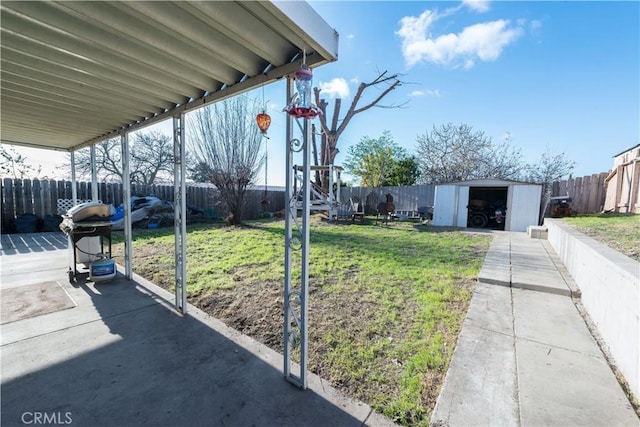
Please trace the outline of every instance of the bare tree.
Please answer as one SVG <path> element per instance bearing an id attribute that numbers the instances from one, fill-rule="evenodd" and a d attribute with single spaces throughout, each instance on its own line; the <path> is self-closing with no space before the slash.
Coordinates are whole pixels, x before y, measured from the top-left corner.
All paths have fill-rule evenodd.
<path id="1" fill-rule="evenodd" d="M 230 225 L 241 225 L 242 216 L 247 188 L 253 184 L 263 163 L 262 146 L 262 136 L 254 121 L 254 117 L 258 111 L 254 104 L 250 102 L 246 96 L 237 96 L 205 107 L 194 113 L 193 120 L 190 120 L 190 147 L 201 174 L 208 177 L 210 182 L 216 186 L 229 214 L 227 220 Z"/>
<path id="2" fill-rule="evenodd" d="M 138 182 L 148 184 L 164 181 L 173 176 L 174 164 L 174 160 L 173 137 L 158 131 L 145 132 L 140 132 L 135 134 L 134 141 L 131 152 L 131 159 L 134 167 L 131 168 L 131 172 L 132 182 Z"/>
<path id="3" fill-rule="evenodd" d="M 174 161 L 172 137 L 159 131 L 152 131 L 148 132 L 140 132 L 133 134 L 130 152 L 130 179 L 132 183 L 136 183 L 149 185 L 169 181 L 173 173 L 173 165 Z M 120 142 L 119 137 L 98 143 L 95 147 L 96 153 L 96 165 L 99 180 L 122 180 L 122 166 Z M 77 171 L 80 176 L 89 177 L 91 173 L 91 162 L 89 148 L 76 151 L 75 159 Z"/>
<path id="4" fill-rule="evenodd" d="M 508 141 L 498 145 L 494 145 L 490 138 L 480 131 L 474 132 L 471 126 L 463 124 L 457 126 L 450 123 L 438 127 L 434 126 L 431 131 L 419 136 L 417 140 L 416 156 L 421 169 L 421 175 L 423 183 L 440 183 L 489 178 L 504 179 L 518 179 L 522 174 L 526 166 L 522 159 L 520 151 L 509 145 Z"/>
<path id="5" fill-rule="evenodd" d="M 29 163 L 27 158 L 18 152 L 13 146 L 2 144 L 0 147 L 0 176 L 11 176 L 15 179 L 34 178 L 39 178 L 42 170 L 42 165 L 35 166 Z"/>
<path id="6" fill-rule="evenodd" d="M 320 126 L 322 133 L 321 137 L 320 150 L 318 150 L 314 131 L 312 140 L 315 165 L 333 165 L 339 151 L 337 147 L 339 139 L 354 116 L 376 106 L 384 108 L 396 108 L 400 105 L 382 106 L 378 105 L 385 96 L 402 84 L 399 74 L 388 75 L 386 70 L 377 76 L 373 81 L 360 83 L 351 104 L 342 120 L 339 120 L 342 103 L 340 97 L 334 100 L 333 113 L 329 122 L 327 111 L 328 102 L 320 97 L 320 88 L 314 88 L 315 102 L 322 113 L 319 117 Z M 364 105 L 359 106 L 365 92 L 369 87 L 384 87 L 377 97 Z M 321 186 L 324 190 L 328 190 L 328 176 L 322 176 L 316 173 L 316 185 Z"/>
<path id="7" fill-rule="evenodd" d="M 542 154 L 538 163 L 527 166 L 527 180 L 537 183 L 542 184 L 542 193 L 539 218 L 542 223 L 546 211 L 550 201 L 552 189 L 552 183 L 563 178 L 571 173 L 575 166 L 574 162 L 567 159 L 564 153 L 553 154 L 548 146 L 546 152 Z"/>

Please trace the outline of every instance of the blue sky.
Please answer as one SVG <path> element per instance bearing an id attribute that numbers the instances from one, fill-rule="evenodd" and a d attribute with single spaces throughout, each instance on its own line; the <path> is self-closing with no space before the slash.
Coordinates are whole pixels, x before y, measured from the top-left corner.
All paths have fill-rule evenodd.
<path id="1" fill-rule="evenodd" d="M 402 109 L 373 108 L 355 117 L 339 141 L 336 165 L 342 162 L 349 146 L 365 136 L 376 138 L 388 129 L 396 142 L 413 152 L 417 136 L 445 123 L 466 123 L 500 143 L 509 133 L 511 144 L 522 150 L 526 161 L 534 163 L 547 148 L 556 153 L 562 152 L 577 164 L 573 175 L 580 176 L 610 170 L 613 155 L 640 142 L 640 2 L 522 2 L 416 2 L 318 1 L 310 4 L 340 35 L 339 61 L 314 69 L 314 85 L 322 88 L 326 100 L 341 96 L 345 111 L 359 83 L 373 80 L 380 70 L 402 74 L 403 85 L 384 99 L 383 105 L 407 103 Z M 284 185 L 284 84 L 280 82 L 266 87 L 264 93 L 273 122 L 269 132 L 269 185 Z M 370 88 L 364 101 L 380 93 Z M 30 152 L 26 154 L 36 162 L 41 157 Z M 261 99 L 262 89 L 250 94 Z M 171 130 L 168 122 L 162 127 Z"/>
<path id="2" fill-rule="evenodd" d="M 310 2 L 317 12 L 340 33 L 339 61 L 314 70 L 314 85 L 324 88 L 325 98 L 343 97 L 343 111 L 350 102 L 359 82 L 372 80 L 380 70 L 403 74 L 404 85 L 393 92 L 382 104 L 408 104 L 402 109 L 371 109 L 354 118 L 340 140 L 337 164 L 343 161 L 349 145 L 357 143 L 362 136 L 378 137 L 388 129 L 396 142 L 412 152 L 416 146 L 416 136 L 444 123 L 466 123 L 500 143 L 509 132 L 513 145 L 521 149 L 526 161 L 535 162 L 544 151 L 563 152 L 577 164 L 573 174 L 579 176 L 610 170 L 613 155 L 640 142 L 640 4 L 635 2 L 348 2 Z M 278 110 L 273 109 L 274 125 L 271 131 L 269 176 L 277 183 L 277 161 L 285 155 L 275 145 L 284 122 Z M 372 88 L 368 99 L 379 93 Z M 277 94 L 268 94 L 272 103 Z"/>

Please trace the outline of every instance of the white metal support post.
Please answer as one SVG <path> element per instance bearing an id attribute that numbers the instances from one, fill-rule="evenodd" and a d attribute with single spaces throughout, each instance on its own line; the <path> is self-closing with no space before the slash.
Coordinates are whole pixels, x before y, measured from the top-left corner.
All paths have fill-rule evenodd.
<path id="1" fill-rule="evenodd" d="M 284 241 L 285 247 L 284 270 L 284 289 L 283 294 L 284 302 L 283 337 L 284 375 L 287 380 L 291 379 L 290 356 L 290 349 L 291 345 L 289 341 L 291 334 L 291 318 L 289 300 L 292 283 L 292 250 L 290 246 L 292 241 L 292 224 L 291 211 L 297 217 L 297 210 L 290 205 L 295 202 L 295 196 L 292 185 L 295 179 L 295 171 L 292 170 L 293 166 L 293 158 L 290 143 L 293 137 L 292 117 L 287 116 L 286 122 L 285 145 L 285 209 L 285 237 Z M 292 81 L 290 77 L 287 77 L 286 85 L 286 97 L 288 102 L 292 95 Z"/>
<path id="2" fill-rule="evenodd" d="M 284 295 L 284 372 L 286 380 L 303 389 L 307 389 L 308 339 L 308 322 L 309 234 L 310 200 L 310 126 L 308 120 L 302 120 L 300 140 L 294 136 L 294 119 L 288 115 L 286 125 L 286 136 L 287 140 L 286 161 L 285 222 L 285 272 Z M 300 186 L 294 185 L 297 165 L 293 161 L 294 153 L 302 153 L 302 182 Z M 287 77 L 287 102 L 291 98 L 293 90 L 293 77 Z M 299 283 L 294 283 L 295 270 L 300 272 Z M 296 360 L 298 361 L 299 371 L 294 373 L 292 367 Z M 300 218 L 297 214 L 301 211 Z"/>
<path id="3" fill-rule="evenodd" d="M 95 143 L 94 145 L 91 145 L 90 150 L 91 175 L 91 193 L 92 201 L 96 202 L 98 199 L 97 177 L 96 156 Z"/>
<path id="4" fill-rule="evenodd" d="M 337 206 L 335 198 L 335 194 L 333 189 L 334 183 L 334 172 L 333 165 L 329 165 L 328 190 L 327 198 L 329 207 L 328 216 L 329 221 L 331 221 L 335 218 L 337 220 L 338 211 L 337 210 Z"/>
<path id="5" fill-rule="evenodd" d="M 335 196 L 336 206 L 340 206 L 341 202 L 341 196 L 340 192 L 341 188 L 341 173 L 340 169 L 336 169 L 336 175 L 337 179 L 336 184 L 337 184 Z"/>
<path id="6" fill-rule="evenodd" d="M 75 151 L 71 151 L 70 155 L 71 167 L 71 176 L 72 194 L 72 198 L 73 206 L 76 206 L 78 204 L 77 187 L 76 174 Z"/>
<path id="7" fill-rule="evenodd" d="M 173 117 L 174 139 L 174 223 L 175 247 L 175 309 L 186 315 L 187 309 L 186 272 L 186 185 L 185 181 L 186 177 L 185 150 L 185 113 Z"/>
<path id="8" fill-rule="evenodd" d="M 121 135 L 121 146 L 122 168 L 124 217 L 125 256 L 125 275 L 130 281 L 133 277 L 132 264 L 132 233 L 131 210 L 131 193 L 130 170 L 130 160 L 128 138 L 128 134 L 124 131 Z"/>

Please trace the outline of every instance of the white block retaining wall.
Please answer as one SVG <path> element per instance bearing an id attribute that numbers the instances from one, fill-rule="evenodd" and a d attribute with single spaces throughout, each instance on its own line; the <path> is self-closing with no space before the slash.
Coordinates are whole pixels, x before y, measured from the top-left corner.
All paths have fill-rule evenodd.
<path id="1" fill-rule="evenodd" d="M 580 289 L 582 303 L 598 330 L 617 366 L 624 376 L 635 396 L 640 398 L 640 263 L 612 249 L 577 231 L 559 220 L 545 218 L 544 222 L 548 229 L 548 240 L 565 265 Z"/>

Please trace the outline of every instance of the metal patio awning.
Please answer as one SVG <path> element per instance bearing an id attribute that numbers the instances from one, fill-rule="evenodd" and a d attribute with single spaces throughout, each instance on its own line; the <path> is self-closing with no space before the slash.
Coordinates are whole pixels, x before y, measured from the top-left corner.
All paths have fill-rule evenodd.
<path id="1" fill-rule="evenodd" d="M 3 143 L 63 150 L 74 150 L 170 117 L 220 99 L 243 92 L 293 73 L 299 67 L 302 50 L 306 51 L 307 65 L 317 66 L 337 59 L 338 34 L 305 2 L 175 1 L 116 2 L 112 1 L 64 1 L 58 2 L 2 1 L 1 6 L 1 137 Z"/>

